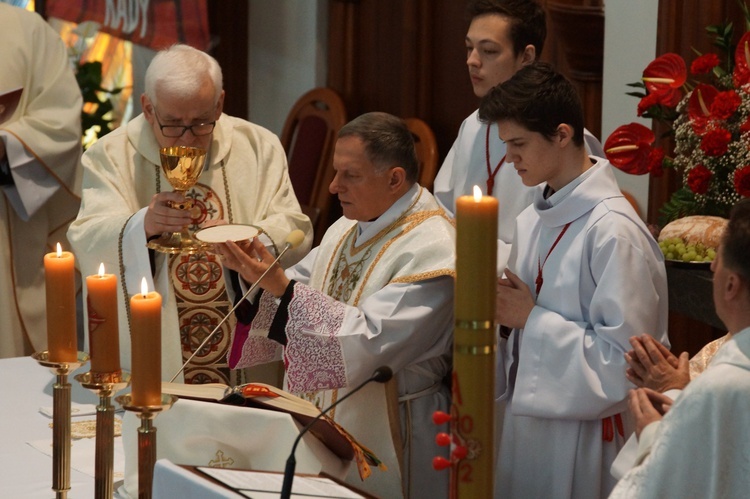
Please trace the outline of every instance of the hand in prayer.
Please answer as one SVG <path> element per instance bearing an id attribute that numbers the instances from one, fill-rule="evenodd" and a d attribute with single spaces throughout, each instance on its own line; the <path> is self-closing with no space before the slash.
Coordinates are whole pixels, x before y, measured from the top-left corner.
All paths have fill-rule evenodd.
<path id="1" fill-rule="evenodd" d="M 180 232 L 183 228 L 191 223 L 191 216 L 189 211 L 170 207 L 169 202 L 183 203 L 185 199 L 181 193 L 174 191 L 155 193 L 148 207 L 144 219 L 144 226 L 147 238 L 161 234 L 165 232 Z"/>
<path id="2" fill-rule="evenodd" d="M 509 327 L 519 329 L 525 327 L 526 322 L 535 304 L 533 297 L 529 288 L 519 277 L 506 268 L 505 274 L 507 278 L 503 279 L 498 279 L 497 283 L 496 306 L 496 321 L 500 324 Z"/>
<path id="3" fill-rule="evenodd" d="M 255 283 L 265 271 L 273 264 L 275 266 L 258 285 L 277 298 L 282 296 L 290 282 L 279 263 L 274 264 L 274 257 L 256 237 L 251 241 L 241 241 L 236 243 L 231 241 L 214 245 L 214 252 L 221 256 L 223 265 L 239 273 L 246 282 Z"/>
<path id="4" fill-rule="evenodd" d="M 635 419 L 636 423 L 636 436 L 639 437 L 642 430 L 649 424 L 653 422 L 660 421 L 665 414 L 669 411 L 673 402 L 672 399 L 656 391 L 646 388 L 638 388 L 630 391 L 628 402 L 629 408 Z"/>
<path id="5" fill-rule="evenodd" d="M 683 389 L 690 381 L 688 352 L 684 352 L 677 358 L 666 347 L 649 335 L 645 334 L 639 337 L 631 337 L 630 342 L 634 349 L 624 354 L 629 366 L 626 370 L 626 378 L 637 386 L 649 388 L 658 392 L 664 392 L 670 389 Z"/>

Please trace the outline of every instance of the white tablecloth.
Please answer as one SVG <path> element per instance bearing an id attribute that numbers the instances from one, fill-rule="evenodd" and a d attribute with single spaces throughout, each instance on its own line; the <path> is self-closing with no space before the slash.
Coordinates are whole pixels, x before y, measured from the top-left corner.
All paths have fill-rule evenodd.
<path id="1" fill-rule="evenodd" d="M 55 495 L 52 489 L 52 458 L 27 443 L 48 440 L 50 447 L 52 441 L 51 418 L 40 413 L 40 407 L 52 407 L 52 387 L 56 377 L 50 370 L 41 366 L 29 356 L 0 360 L 0 498 L 49 499 Z M 68 494 L 69 499 L 94 498 L 94 477 L 71 468 L 71 489 Z M 97 396 L 84 388 L 73 378 L 74 374 L 86 372 L 90 366 L 84 364 L 79 370 L 68 376 L 71 387 L 72 403 L 97 404 Z M 79 462 L 80 458 L 75 439 L 71 451 L 72 462 Z M 73 417 L 74 422 L 83 418 Z M 93 415 L 84 419 L 96 419 Z M 122 453 L 121 445 L 117 452 Z"/>
<path id="2" fill-rule="evenodd" d="M 221 406 L 181 400 L 170 410 L 156 417 L 154 424 L 157 429 L 157 458 L 169 458 L 175 463 L 212 466 L 211 460 L 220 457 L 233 457 L 232 467 L 277 471 L 283 471 L 286 459 L 300 427 L 288 414 L 249 408 Z M 39 409 L 53 407 L 52 388 L 56 376 L 29 357 L 0 359 L 0 498 L 53 499 L 51 445 L 52 439 L 51 418 L 41 413 Z M 322 470 L 336 477 L 343 477 L 351 463 L 340 460 L 311 434 L 306 434 L 297 450 L 297 472 L 317 474 Z M 73 441 L 71 452 L 72 461 L 70 499 L 94 498 L 94 476 L 75 470 L 75 465 L 83 461 L 81 454 L 87 453 L 92 460 L 94 438 L 78 445 Z M 123 428 L 124 446 L 121 438 L 116 439 L 115 455 L 130 454 L 126 464 L 115 464 L 115 490 L 122 494 L 117 482 L 126 468 L 137 469 L 137 418 L 131 413 L 125 413 Z M 68 376 L 73 404 L 98 404 L 98 396 L 82 387 L 74 378 L 75 374 L 87 372 L 90 367 L 87 363 Z M 47 455 L 29 444 L 49 441 L 50 451 Z M 72 417 L 73 422 L 83 419 L 95 420 L 93 416 Z M 206 450 L 210 455 L 206 459 L 196 449 Z M 168 478 L 161 486 L 175 486 Z M 128 388 L 117 394 L 128 393 Z M 227 452 L 230 446 L 235 452 Z"/>
<path id="3" fill-rule="evenodd" d="M 295 439 L 299 433 L 301 425 L 286 413 L 248 407 L 240 407 L 190 400 L 178 400 L 171 409 L 158 415 L 153 422 L 156 429 L 157 459 L 167 459 L 173 463 L 187 465 L 248 469 L 259 471 L 283 471 Z M 311 433 L 303 435 L 295 454 L 298 473 L 316 474 L 323 472 L 340 479 L 344 479 L 351 463 L 336 456 Z M 137 464 L 137 431 L 140 421 L 133 413 L 126 413 L 123 422 L 123 440 L 126 457 L 125 476 L 125 486 L 117 490 L 119 497 L 134 498 L 138 496 Z M 154 490 L 169 490 L 171 485 L 157 482 L 163 480 L 180 482 L 183 478 L 179 475 L 154 476 Z"/>

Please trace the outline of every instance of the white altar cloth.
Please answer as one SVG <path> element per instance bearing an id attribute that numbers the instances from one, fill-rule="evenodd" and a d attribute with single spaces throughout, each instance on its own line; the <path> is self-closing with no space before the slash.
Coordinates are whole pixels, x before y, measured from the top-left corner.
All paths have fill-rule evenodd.
<path id="1" fill-rule="evenodd" d="M 156 432 L 156 459 L 167 459 L 173 463 L 185 465 L 247 469 L 258 471 L 284 471 L 286 461 L 301 427 L 291 416 L 283 412 L 247 407 L 241 407 L 184 399 L 176 402 L 171 409 L 157 415 L 153 422 Z M 323 472 L 340 479 L 344 478 L 352 462 L 343 460 L 335 455 L 311 433 L 306 433 L 296 450 L 297 473 L 317 474 Z M 127 412 L 123 419 L 123 440 L 126 458 L 124 486 L 116 491 L 119 497 L 134 498 L 138 496 L 137 459 L 137 431 L 140 421 L 134 413 Z M 178 483 L 182 477 L 167 474 L 166 479 L 173 477 Z M 161 483 L 161 490 L 170 486 Z M 154 491 L 157 485 L 155 476 Z"/>
<path id="2" fill-rule="evenodd" d="M 52 458 L 31 446 L 29 443 L 47 439 L 51 447 L 52 431 L 49 425 L 53 420 L 40 412 L 40 407 L 52 407 L 52 387 L 56 377 L 49 369 L 41 366 L 30 357 L 0 359 L 0 440 L 0 498 L 49 499 L 55 496 L 52 486 Z M 95 498 L 94 477 L 76 470 L 75 466 L 81 468 L 81 457 L 74 440 L 71 450 L 72 467 L 71 472 L 71 488 L 68 494 L 69 499 L 80 499 Z M 86 372 L 89 368 L 88 362 L 68 377 L 71 387 L 71 399 L 73 403 L 94 404 L 98 402 L 97 396 L 84 388 L 74 379 L 74 374 Z M 122 453 L 120 439 L 116 439 L 116 452 Z M 91 415 L 82 418 L 72 417 L 73 422 L 83 419 L 95 419 Z M 78 447 L 83 451 L 90 446 L 86 443 Z M 114 472 L 122 474 L 123 467 Z"/>
<path id="3" fill-rule="evenodd" d="M 177 465 L 166 459 L 160 459 L 155 463 L 153 490 L 153 499 L 171 499 L 177 497 L 181 499 L 233 499 L 244 498 L 241 494 L 237 493 L 226 487 L 211 482 L 207 479 Z"/>

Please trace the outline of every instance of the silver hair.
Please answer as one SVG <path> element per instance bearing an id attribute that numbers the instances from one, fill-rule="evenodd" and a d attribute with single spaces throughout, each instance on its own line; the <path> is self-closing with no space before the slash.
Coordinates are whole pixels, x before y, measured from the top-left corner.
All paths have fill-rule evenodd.
<path id="1" fill-rule="evenodd" d="M 187 45 L 181 44 L 176 44 L 157 53 L 150 64 L 145 75 L 145 93 L 153 105 L 157 105 L 156 89 L 167 89 L 170 94 L 182 97 L 190 97 L 196 94 L 204 82 L 204 75 L 210 77 L 214 86 L 214 101 L 217 103 L 223 88 L 223 78 L 221 69 L 217 61 L 213 57 L 206 53 Z"/>

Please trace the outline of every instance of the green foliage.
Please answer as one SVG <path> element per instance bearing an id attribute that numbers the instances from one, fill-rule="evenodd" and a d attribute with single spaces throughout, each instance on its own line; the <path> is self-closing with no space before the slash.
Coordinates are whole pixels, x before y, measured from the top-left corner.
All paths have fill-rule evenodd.
<path id="1" fill-rule="evenodd" d="M 82 94 L 85 109 L 87 102 L 95 105 L 93 111 L 89 112 L 83 109 L 81 113 L 82 127 L 84 132 L 94 127 L 98 127 L 97 137 L 103 136 L 110 132 L 112 119 L 111 114 L 113 107 L 110 96 L 119 94 L 123 88 L 111 89 L 102 88 L 102 63 L 98 61 L 79 63 L 76 74 L 76 78 Z M 101 93 L 105 95 L 100 97 Z"/>
<path id="2" fill-rule="evenodd" d="M 661 207 L 660 212 L 659 225 L 664 226 L 669 222 L 680 218 L 698 213 L 701 208 L 696 200 L 695 194 L 688 187 L 682 187 L 673 193 L 670 199 Z"/>

